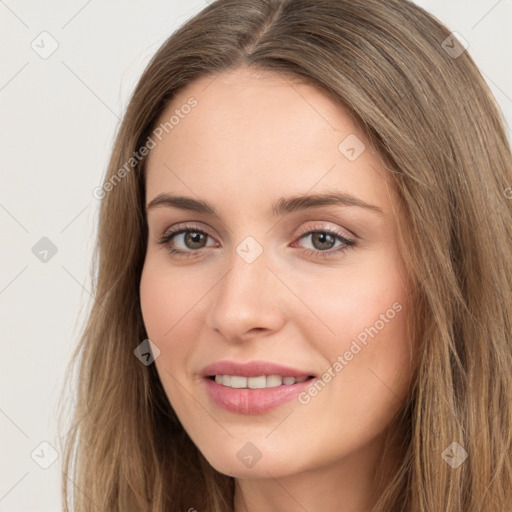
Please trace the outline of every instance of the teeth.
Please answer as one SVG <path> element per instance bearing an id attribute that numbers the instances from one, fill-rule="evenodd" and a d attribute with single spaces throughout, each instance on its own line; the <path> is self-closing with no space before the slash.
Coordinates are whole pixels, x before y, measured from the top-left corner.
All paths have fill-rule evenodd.
<path id="1" fill-rule="evenodd" d="M 247 386 L 247 377 L 237 376 L 230 376 L 231 382 L 230 386 L 234 388 L 246 388 Z"/>
<path id="2" fill-rule="evenodd" d="M 266 377 L 266 387 L 273 387 L 280 386 L 282 383 L 282 377 L 277 375 L 271 375 Z"/>
<path id="3" fill-rule="evenodd" d="M 260 389 L 280 386 L 281 385 L 291 385 L 305 381 L 307 378 L 306 376 L 298 378 L 290 377 L 283 377 L 276 375 L 249 377 L 225 375 L 215 375 L 215 383 L 234 388 L 239 388 Z"/>
<path id="4" fill-rule="evenodd" d="M 265 388 L 267 384 L 266 385 L 267 378 L 264 376 L 260 376 L 258 377 L 251 377 L 247 378 L 247 387 L 253 389 L 258 389 Z"/>

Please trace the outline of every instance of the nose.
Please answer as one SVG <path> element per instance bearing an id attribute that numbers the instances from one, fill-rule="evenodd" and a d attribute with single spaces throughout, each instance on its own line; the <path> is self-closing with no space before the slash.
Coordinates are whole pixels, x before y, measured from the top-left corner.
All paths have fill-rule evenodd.
<path id="1" fill-rule="evenodd" d="M 283 276 L 277 277 L 276 272 L 272 270 L 265 251 L 255 260 L 251 262 L 247 261 L 234 250 L 229 267 L 211 293 L 211 305 L 207 317 L 207 322 L 210 328 L 229 342 L 238 343 L 257 336 L 261 337 L 279 331 L 287 320 L 287 300 L 286 293 L 291 294 L 283 284 Z"/>

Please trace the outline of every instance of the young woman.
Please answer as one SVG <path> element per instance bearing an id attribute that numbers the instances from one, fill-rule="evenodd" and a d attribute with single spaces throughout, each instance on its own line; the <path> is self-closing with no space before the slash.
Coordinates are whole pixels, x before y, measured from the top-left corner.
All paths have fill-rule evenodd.
<path id="1" fill-rule="evenodd" d="M 97 248 L 95 300 L 75 358 L 79 368 L 78 397 L 73 424 L 66 438 L 63 485 L 66 510 L 155 511 L 493 512 L 512 508 L 512 202 L 512 159 L 499 108 L 462 43 L 432 16 L 406 0 L 217 0 L 175 32 L 152 59 L 136 87 L 119 130 L 104 185 L 93 193 L 102 200 Z"/>

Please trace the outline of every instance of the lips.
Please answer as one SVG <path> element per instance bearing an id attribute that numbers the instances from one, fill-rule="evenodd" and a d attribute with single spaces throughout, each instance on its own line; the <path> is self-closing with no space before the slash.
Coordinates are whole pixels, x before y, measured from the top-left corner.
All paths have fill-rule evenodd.
<path id="1" fill-rule="evenodd" d="M 205 367 L 201 373 L 207 394 L 214 404 L 225 410 L 240 414 L 261 414 L 277 407 L 295 398 L 310 385 L 315 376 L 310 372 L 264 361 L 255 361 L 247 363 L 238 363 L 231 361 L 221 361 Z M 219 376 L 230 376 L 239 377 L 250 382 L 252 378 L 264 376 L 279 376 L 283 378 L 281 385 L 256 389 L 251 389 L 246 387 L 238 388 L 223 384 Z M 294 384 L 287 384 L 293 380 Z"/>

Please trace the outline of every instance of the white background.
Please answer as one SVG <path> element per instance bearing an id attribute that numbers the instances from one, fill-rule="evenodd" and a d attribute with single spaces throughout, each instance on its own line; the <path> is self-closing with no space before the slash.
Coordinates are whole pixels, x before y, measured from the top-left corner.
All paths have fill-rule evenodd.
<path id="1" fill-rule="evenodd" d="M 0 360 L 0 512 L 43 511 L 60 511 L 60 458 L 47 469 L 42 469 L 30 456 L 43 440 L 56 447 L 56 407 L 67 363 L 91 299 L 89 270 L 99 203 L 92 195 L 92 189 L 101 184 L 114 136 L 129 96 L 148 60 L 173 31 L 206 5 L 206 0 L 155 0 L 151 3 L 140 0 L 77 0 L 40 2 L 32 1 L 0 0 L 0 130 L 1 152 L 0 224 L 2 244 L 0 274 L 1 351 Z M 512 0 L 424 0 L 417 3 L 431 12 L 469 43 L 469 52 L 479 66 L 502 108 L 509 127 L 512 119 Z M 48 59 L 42 59 L 31 47 L 32 41 L 43 31 L 48 31 L 60 46 Z M 59 250 L 44 264 L 32 253 L 32 247 L 43 237 L 48 237 Z M 35 451 L 43 461 L 51 455 L 47 448 L 40 447 Z"/>

